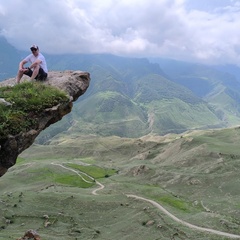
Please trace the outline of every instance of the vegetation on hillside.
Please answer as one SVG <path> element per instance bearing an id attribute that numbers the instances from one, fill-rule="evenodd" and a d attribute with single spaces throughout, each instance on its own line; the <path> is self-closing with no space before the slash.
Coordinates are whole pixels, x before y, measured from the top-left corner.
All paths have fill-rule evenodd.
<path id="1" fill-rule="evenodd" d="M 12 87 L 8 86 L 0 88 L 0 98 L 4 99 L 12 105 L 6 106 L 0 103 L 0 139 L 3 139 L 9 134 L 13 135 L 19 133 L 19 132 L 28 130 L 32 126 L 36 120 L 35 118 L 43 109 L 51 107 L 60 103 L 66 102 L 69 100 L 66 94 L 56 88 L 39 83 L 26 82 L 19 84 Z"/>
<path id="2" fill-rule="evenodd" d="M 60 57 L 51 55 L 47 56 L 49 65 L 52 70 L 64 70 L 68 69 L 79 70 L 79 65 L 83 71 L 91 72 L 91 84 L 86 93 L 81 97 L 81 101 L 77 101 L 74 105 L 73 112 L 67 116 L 68 120 L 59 122 L 45 131 L 47 138 L 43 137 L 41 142 L 45 142 L 60 132 L 69 130 L 76 131 L 86 134 L 97 134 L 103 136 L 108 136 L 115 135 L 123 137 L 139 137 L 149 133 L 153 133 L 163 135 L 169 133 L 179 133 L 187 130 L 215 128 L 238 125 L 240 117 L 240 110 L 239 106 L 240 98 L 239 91 L 240 87 L 240 83 L 237 79 L 240 75 L 236 73 L 236 79 L 227 69 L 225 73 L 222 68 L 162 59 L 161 61 L 156 59 L 152 63 L 146 59 L 136 58 L 127 58 L 103 54 L 96 54 L 88 55 L 81 54 L 67 55 Z M 0 46 L 0 49 L 7 49 L 6 43 L 1 42 L 4 48 Z M 4 56 L 0 55 L 1 61 L 5 64 Z M 4 79 L 0 74 L 0 81 Z M 74 126 L 69 125 L 74 122 Z M 15 59 L 17 55 L 15 52 Z"/>
<path id="3" fill-rule="evenodd" d="M 15 239 L 28 229 L 37 229 L 40 236 L 44 239 L 62 240 L 81 239 L 111 239 L 128 240 L 163 239 L 191 239 L 222 240 L 228 238 L 214 233 L 204 232 L 189 228 L 174 220 L 148 202 L 127 196 L 134 195 L 153 200 L 179 219 L 197 226 L 238 235 L 240 226 L 239 217 L 239 184 L 240 154 L 239 150 L 240 128 L 231 129 L 190 132 L 179 135 L 171 134 L 163 137 L 155 136 L 146 136 L 140 139 L 121 138 L 115 136 L 107 137 L 76 135 L 65 133 L 60 134 L 50 141 L 48 145 L 40 145 L 36 144 L 22 153 L 17 163 L 1 180 L 1 199 L 0 214 L 3 220 L 0 226 L 0 239 Z"/>

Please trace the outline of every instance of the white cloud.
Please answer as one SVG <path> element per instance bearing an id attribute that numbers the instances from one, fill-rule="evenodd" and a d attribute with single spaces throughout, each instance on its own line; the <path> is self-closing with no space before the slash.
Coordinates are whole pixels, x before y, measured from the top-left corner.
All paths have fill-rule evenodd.
<path id="1" fill-rule="evenodd" d="M 26 50 L 33 43 L 38 44 L 43 52 L 54 53 L 97 53 L 106 52 L 120 55 L 135 56 L 152 56 L 167 57 L 192 61 L 200 61 L 208 63 L 238 63 L 240 59 L 240 34 L 239 30 L 240 22 L 240 5 L 238 1 L 232 0 L 211 1 L 193 0 L 103 0 L 50 0 L 35 1 L 25 0 L 10 0 L 0 2 L 0 33 L 5 36 L 9 42 L 19 49 Z"/>

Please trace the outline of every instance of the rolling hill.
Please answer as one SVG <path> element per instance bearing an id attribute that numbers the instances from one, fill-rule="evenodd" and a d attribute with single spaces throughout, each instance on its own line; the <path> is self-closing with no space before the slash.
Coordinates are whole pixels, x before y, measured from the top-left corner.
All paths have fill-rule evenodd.
<path id="1" fill-rule="evenodd" d="M 9 173 L 3 176 L 0 183 L 1 203 L 0 209 L 1 217 L 0 239 L 16 239 L 29 229 L 35 229 L 43 239 L 92 239 L 143 239 L 194 239 L 219 240 L 228 239 L 225 234 L 238 235 L 240 227 L 239 216 L 239 193 L 238 189 L 239 175 L 239 127 L 230 129 L 187 132 L 181 135 L 171 134 L 160 136 L 147 135 L 141 138 L 104 137 L 74 134 L 70 135 L 61 134 L 53 138 L 48 145 L 40 145 L 36 144 L 21 154 L 16 165 L 10 169 Z M 177 218 L 198 227 L 215 230 L 215 233 L 189 227 L 173 219 L 160 209 L 141 198 L 145 198 L 159 204 Z M 134 195 L 141 199 L 129 197 Z"/>

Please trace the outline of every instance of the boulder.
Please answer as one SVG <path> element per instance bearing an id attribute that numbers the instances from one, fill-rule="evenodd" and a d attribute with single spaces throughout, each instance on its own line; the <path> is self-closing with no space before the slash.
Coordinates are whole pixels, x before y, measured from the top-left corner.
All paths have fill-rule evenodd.
<path id="1" fill-rule="evenodd" d="M 28 230 L 23 237 L 16 239 L 19 240 L 41 240 L 41 239 L 39 235 L 36 231 L 32 230 Z"/>

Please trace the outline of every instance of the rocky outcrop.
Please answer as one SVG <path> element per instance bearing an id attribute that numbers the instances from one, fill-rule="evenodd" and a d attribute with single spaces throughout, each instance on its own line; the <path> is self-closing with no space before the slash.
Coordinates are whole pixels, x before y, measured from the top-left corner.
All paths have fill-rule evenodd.
<path id="1" fill-rule="evenodd" d="M 28 230 L 23 237 L 22 237 L 16 240 L 41 240 L 41 239 L 37 232 L 33 230 Z"/>
<path id="2" fill-rule="evenodd" d="M 59 104 L 50 108 L 46 109 L 39 114 L 38 121 L 32 129 L 27 132 L 21 132 L 14 136 L 10 135 L 5 139 L 0 141 L 0 177 L 7 172 L 8 169 L 14 165 L 19 154 L 32 145 L 35 139 L 39 134 L 39 133 L 52 124 L 53 124 L 62 119 L 63 116 L 71 112 L 72 106 L 72 102 L 77 100 L 82 94 L 84 94 L 88 87 L 90 82 L 90 74 L 86 72 L 78 71 L 66 71 L 62 72 L 49 72 L 48 79 L 42 84 L 47 84 L 53 86 L 66 92 L 69 96 L 69 102 L 64 104 Z M 0 86 L 14 85 L 16 80 L 12 78 L 2 82 L 0 82 Z M 27 81 L 26 77 L 23 78 Z"/>

